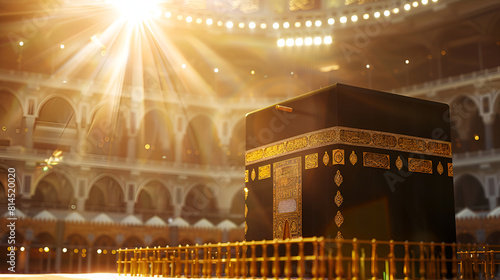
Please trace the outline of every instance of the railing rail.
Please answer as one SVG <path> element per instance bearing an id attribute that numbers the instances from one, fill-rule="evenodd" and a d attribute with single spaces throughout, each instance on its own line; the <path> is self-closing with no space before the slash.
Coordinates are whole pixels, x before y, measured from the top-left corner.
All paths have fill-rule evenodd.
<path id="1" fill-rule="evenodd" d="M 500 261 L 500 246 L 486 246 L 424 242 L 403 242 L 370 240 L 340 240 L 313 237 L 289 240 L 283 240 L 240 242 L 157 248 L 119 249 L 118 254 L 118 275 L 166 277 L 203 278 L 278 278 L 347 279 L 384 279 L 388 280 L 399 279 L 491 279 L 495 277 Z"/>

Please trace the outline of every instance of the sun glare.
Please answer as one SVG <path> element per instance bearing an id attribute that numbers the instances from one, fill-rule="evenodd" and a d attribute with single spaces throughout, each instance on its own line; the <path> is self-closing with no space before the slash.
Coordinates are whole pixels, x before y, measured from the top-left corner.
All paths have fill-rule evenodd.
<path id="1" fill-rule="evenodd" d="M 151 0 L 112 0 L 111 2 L 118 8 L 121 13 L 122 18 L 132 23 L 139 23 L 155 16 L 155 14 L 158 10 L 157 3 L 159 1 Z"/>

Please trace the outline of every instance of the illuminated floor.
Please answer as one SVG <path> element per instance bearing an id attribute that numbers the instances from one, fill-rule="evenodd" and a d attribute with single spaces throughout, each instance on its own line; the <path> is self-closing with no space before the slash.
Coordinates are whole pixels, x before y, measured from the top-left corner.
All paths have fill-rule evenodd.
<path id="1" fill-rule="evenodd" d="M 83 280 L 108 280 L 121 279 L 119 280 L 128 279 L 138 279 L 128 276 L 119 276 L 113 273 L 90 273 L 88 274 L 0 274 L 0 279 L 4 280 L 5 279 L 14 279 L 16 280 L 21 279 L 50 280 L 76 279 Z"/>

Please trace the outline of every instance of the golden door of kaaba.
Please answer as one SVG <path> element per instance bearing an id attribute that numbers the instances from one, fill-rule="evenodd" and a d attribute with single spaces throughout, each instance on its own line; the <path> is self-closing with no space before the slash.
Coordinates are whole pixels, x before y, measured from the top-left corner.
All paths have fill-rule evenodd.
<path id="1" fill-rule="evenodd" d="M 245 231 L 246 240 L 279 239 L 319 236 L 341 238 L 450 242 L 455 242 L 455 227 L 453 181 L 449 116 L 449 107 L 444 104 L 339 84 L 337 84 L 246 114 L 246 125 L 245 184 L 246 188 L 245 209 L 246 220 Z"/>

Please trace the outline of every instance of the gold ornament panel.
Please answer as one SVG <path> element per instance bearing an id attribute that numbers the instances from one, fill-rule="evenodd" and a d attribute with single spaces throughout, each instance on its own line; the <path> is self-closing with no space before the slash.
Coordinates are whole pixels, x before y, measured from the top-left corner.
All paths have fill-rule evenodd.
<path id="1" fill-rule="evenodd" d="M 283 231 L 287 222 L 290 227 L 290 237 L 295 238 L 302 237 L 302 174 L 301 157 L 297 157 L 273 163 L 273 239 L 283 239 Z"/>
<path id="2" fill-rule="evenodd" d="M 246 151 L 245 156 L 246 165 L 303 150 L 335 144 L 344 144 L 363 147 L 378 148 L 397 151 L 445 157 L 452 158 L 451 142 L 441 141 L 433 139 L 416 137 L 405 135 L 368 130 L 351 128 L 339 126 L 333 127 L 312 132 L 269 144 L 258 148 Z"/>
<path id="3" fill-rule="evenodd" d="M 344 150 L 342 149 L 336 149 L 332 151 L 332 164 L 334 165 L 341 164 L 339 165 L 344 165 L 344 158 L 345 158 L 344 154 Z"/>
<path id="4" fill-rule="evenodd" d="M 260 166 L 258 169 L 258 179 L 260 180 L 270 178 L 271 174 L 271 168 L 269 163 L 268 165 Z"/>
<path id="5" fill-rule="evenodd" d="M 396 168 L 397 166 L 398 170 L 401 170 L 403 166 L 403 164 L 402 160 L 400 156 L 398 156 L 398 159 L 397 157 L 395 164 L 396 162 Z"/>
<path id="6" fill-rule="evenodd" d="M 325 166 L 327 166 L 329 162 L 330 158 L 327 152 L 325 150 L 325 153 L 323 157 L 323 162 Z"/>
<path id="7" fill-rule="evenodd" d="M 355 165 L 357 163 L 358 159 L 358 158 L 355 152 L 353 150 L 349 158 L 349 159 L 352 165 Z"/>
<path id="8" fill-rule="evenodd" d="M 381 168 L 386 169 L 390 169 L 390 159 L 389 155 L 376 153 L 368 152 L 363 152 L 363 166 L 368 167 Z"/>
<path id="9" fill-rule="evenodd" d="M 334 181 L 338 188 L 339 186 L 340 188 L 340 186 L 343 182 L 343 177 L 340 172 L 340 170 L 337 170 L 336 175 L 334 177 Z"/>
<path id="10" fill-rule="evenodd" d="M 409 158 L 408 161 L 408 168 L 410 172 L 416 172 L 421 173 L 432 174 L 432 162 L 433 161 L 429 160 L 414 158 Z"/>
<path id="11" fill-rule="evenodd" d="M 313 153 L 315 154 L 310 154 L 305 156 L 305 168 L 306 170 L 309 169 L 317 168 L 318 166 L 318 153 Z"/>

